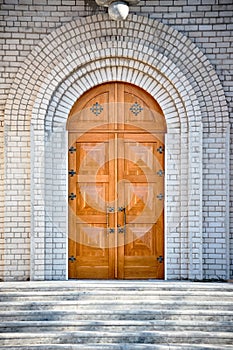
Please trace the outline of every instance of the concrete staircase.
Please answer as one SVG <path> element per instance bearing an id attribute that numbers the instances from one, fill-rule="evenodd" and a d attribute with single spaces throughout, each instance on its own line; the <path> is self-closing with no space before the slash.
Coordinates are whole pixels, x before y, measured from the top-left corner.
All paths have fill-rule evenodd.
<path id="1" fill-rule="evenodd" d="M 233 284 L 221 283 L 164 282 L 152 281 L 68 281 L 66 282 L 38 282 L 0 283 L 0 349 L 34 350 L 77 349 L 87 350 L 110 349 L 122 350 L 165 349 L 175 350 L 180 349 L 190 350 L 199 349 L 233 349 Z"/>

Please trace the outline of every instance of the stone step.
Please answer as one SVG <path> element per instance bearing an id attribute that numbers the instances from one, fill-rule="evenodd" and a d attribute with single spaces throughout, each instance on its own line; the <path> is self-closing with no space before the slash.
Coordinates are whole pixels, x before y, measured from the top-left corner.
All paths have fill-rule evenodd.
<path id="1" fill-rule="evenodd" d="M 219 331 L 228 332 L 233 332 L 233 321 L 220 321 L 216 322 L 210 321 L 209 322 L 199 321 L 194 322 L 186 320 L 181 321 L 179 320 L 114 320 L 102 321 L 89 319 L 91 320 L 73 321 L 42 321 L 0 322 L 0 333 L 12 332 L 16 333 L 21 332 L 29 332 L 36 333 L 45 332 L 83 331 L 88 330 L 93 332 L 98 331 L 106 332 L 104 331 L 130 332 L 147 330 L 145 331 L 161 331 L 165 329 L 168 331 L 196 331 L 221 332 Z"/>
<path id="2" fill-rule="evenodd" d="M 126 290 L 122 291 L 114 291 L 110 290 L 104 291 L 100 290 L 92 291 L 84 291 L 80 292 L 71 290 L 72 291 L 33 291 L 33 293 L 30 291 L 22 291 L 16 292 L 0 293 L 0 302 L 19 301 L 40 301 L 45 299 L 48 301 L 77 300 L 90 300 L 90 298 L 93 300 L 123 300 L 127 299 L 134 300 L 141 300 L 145 298 L 148 300 L 158 301 L 163 300 L 175 300 L 180 299 L 188 301 L 200 300 L 215 301 L 229 301 L 233 302 L 233 294 L 231 290 L 227 292 L 213 291 L 208 291 L 208 294 L 204 291 L 130 291 Z"/>
<path id="3" fill-rule="evenodd" d="M 70 280 L 68 281 L 33 282 L 5 282 L 0 285 L 0 289 L 1 293 L 6 293 L 16 291 L 27 291 L 29 290 L 34 292 L 39 291 L 51 291 L 57 292 L 61 291 L 68 292 L 73 290 L 78 292 L 83 291 L 90 291 L 94 292 L 101 288 L 101 291 L 106 291 L 114 289 L 114 291 L 121 291 L 125 290 L 134 291 L 147 291 L 152 292 L 157 290 L 161 291 L 183 291 L 187 292 L 191 291 L 208 291 L 211 293 L 212 291 L 227 292 L 232 292 L 233 288 L 233 283 L 203 283 L 181 282 L 165 282 L 156 280 L 146 281 L 108 281 L 98 280 L 100 281 L 78 280 L 74 281 Z"/>
<path id="4" fill-rule="evenodd" d="M 162 320 L 191 320 L 195 322 L 202 321 L 209 321 L 220 322 L 222 321 L 229 322 L 233 321 L 233 311 L 226 311 L 210 309 L 206 310 L 186 310 L 182 309 L 174 310 L 162 310 L 158 309 L 154 310 L 139 310 L 135 309 L 131 310 L 119 310 L 103 309 L 101 310 L 85 310 L 85 312 L 82 310 L 71 310 L 69 311 L 65 310 L 61 311 L 45 310 L 26 310 L 6 311 L 0 312 L 0 320 L 11 321 L 46 321 L 61 320 L 74 321 L 94 319 L 95 320 Z"/>
<path id="5" fill-rule="evenodd" d="M 16 350 L 74 350 L 145 350 L 149 349 L 154 350 L 232 350 L 232 345 L 221 345 L 221 348 L 219 345 L 200 343 L 202 344 L 189 344 L 185 343 L 181 344 L 147 344 L 136 343 L 128 344 L 121 344 L 111 343 L 111 348 L 109 344 L 101 343 L 102 344 L 97 343 L 93 344 L 57 344 L 49 345 L 51 344 L 36 345 L 26 346 L 28 345 L 18 346 L 13 349 Z M 11 346 L 6 345 L 1 347 L 1 349 L 12 350 Z"/>
<path id="6" fill-rule="evenodd" d="M 133 309 L 142 310 L 151 310 L 178 309 L 185 309 L 190 310 L 194 309 L 199 310 L 206 309 L 204 310 L 213 309 L 231 311 L 233 310 L 233 303 L 230 301 L 226 301 L 218 300 L 218 302 L 214 301 L 206 301 L 198 300 L 200 301 L 177 300 L 160 300 L 156 301 L 150 300 L 137 301 L 131 300 L 119 300 L 115 299 L 114 302 L 111 300 L 103 300 L 98 301 L 96 300 L 86 300 L 66 301 L 68 300 L 60 301 L 43 301 L 21 302 L 2 302 L 0 305 L 0 311 L 13 310 L 75 310 L 79 309 L 86 310 L 90 309 L 93 310 L 100 310 L 108 308 L 112 310 L 119 310 L 124 309 L 128 310 Z"/>
<path id="7" fill-rule="evenodd" d="M 215 333 L 199 331 L 198 332 L 192 331 L 154 331 L 120 332 L 107 331 L 102 332 L 81 331 L 77 332 L 63 332 L 21 333 L 4 333 L 0 334 L 0 344 L 5 345 L 11 345 L 12 347 L 20 345 L 28 346 L 42 344 L 77 344 L 100 343 L 107 343 L 109 344 L 114 343 L 131 344 L 129 343 L 170 344 L 182 343 L 191 344 L 202 344 L 204 339 L 208 344 L 231 345 L 233 344 L 233 332 L 213 332 Z"/>

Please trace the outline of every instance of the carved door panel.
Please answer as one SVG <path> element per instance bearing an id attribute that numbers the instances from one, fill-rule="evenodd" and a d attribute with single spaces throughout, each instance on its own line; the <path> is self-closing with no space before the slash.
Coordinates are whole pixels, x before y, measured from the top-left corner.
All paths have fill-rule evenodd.
<path id="1" fill-rule="evenodd" d="M 69 278 L 114 278 L 114 250 L 113 245 L 114 235 L 110 234 L 108 228 L 109 225 L 114 226 L 114 222 L 108 222 L 107 209 L 107 203 L 113 201 L 114 191 L 114 161 L 109 158 L 113 159 L 110 139 L 113 135 L 104 134 L 93 136 L 93 134 L 87 134 L 80 137 L 76 134 L 72 134 L 72 138 L 78 138 L 73 143 L 71 150 L 69 157 L 69 169 L 75 169 L 75 175 L 71 173 L 69 181 L 69 263 Z M 74 147 L 76 151 L 72 153 L 72 147 Z"/>
<path id="2" fill-rule="evenodd" d="M 122 144 L 119 148 L 119 161 L 120 163 L 118 173 L 118 196 L 119 208 L 122 208 L 118 216 L 119 226 L 124 228 L 118 234 L 118 272 L 119 278 L 134 279 L 163 278 L 164 272 L 164 236 L 163 232 L 164 212 L 164 160 L 163 151 L 160 153 L 163 148 L 163 140 L 161 136 L 156 137 L 148 134 L 123 134 L 121 136 Z"/>

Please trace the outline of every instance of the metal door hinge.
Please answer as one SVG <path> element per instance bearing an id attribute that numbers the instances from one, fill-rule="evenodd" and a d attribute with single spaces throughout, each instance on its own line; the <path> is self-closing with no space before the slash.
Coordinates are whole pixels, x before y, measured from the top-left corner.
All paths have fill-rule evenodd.
<path id="1" fill-rule="evenodd" d="M 73 193 L 72 192 L 69 196 L 70 201 L 71 200 L 74 200 L 76 197 L 77 196 Z"/>
<path id="2" fill-rule="evenodd" d="M 71 258 L 70 256 L 68 260 L 72 262 L 72 263 L 77 260 L 76 259 L 74 256 L 71 256 Z"/>
<path id="3" fill-rule="evenodd" d="M 157 173 L 158 176 L 162 177 L 165 173 L 166 172 L 160 169 Z"/>
<path id="4" fill-rule="evenodd" d="M 161 155 L 164 151 L 164 149 L 161 145 L 158 149 L 157 147 L 157 153 L 158 151 Z"/>
<path id="5" fill-rule="evenodd" d="M 157 194 L 157 198 L 160 200 L 161 200 L 165 197 L 164 196 L 161 192 L 158 196 Z"/>
<path id="6" fill-rule="evenodd" d="M 70 174 L 72 178 L 76 173 L 72 168 L 69 172 L 69 176 Z"/>
<path id="7" fill-rule="evenodd" d="M 72 147 L 69 148 L 69 151 L 72 155 L 75 151 L 76 153 L 76 148 L 72 146 Z"/>
<path id="8" fill-rule="evenodd" d="M 160 263 L 162 263 L 164 260 L 163 256 L 159 256 L 158 258 L 157 256 L 157 261 Z"/>

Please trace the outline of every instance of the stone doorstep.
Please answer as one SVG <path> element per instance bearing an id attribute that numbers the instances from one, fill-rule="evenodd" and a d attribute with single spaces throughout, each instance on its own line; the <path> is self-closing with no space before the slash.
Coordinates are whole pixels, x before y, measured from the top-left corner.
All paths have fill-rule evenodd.
<path id="1" fill-rule="evenodd" d="M 107 332 L 105 331 L 123 332 L 128 331 L 132 332 L 139 331 L 162 331 L 166 328 L 166 331 L 180 331 L 181 329 L 185 332 L 188 331 L 223 332 L 232 332 L 233 325 L 232 321 L 210 321 L 206 322 L 199 320 L 194 321 L 182 320 L 130 320 L 111 320 L 102 321 L 89 319 L 91 320 L 61 321 L 22 321 L 6 322 L 0 323 L 0 332 L 4 333 L 17 332 L 26 333 L 31 332 L 38 333 L 42 332 L 46 335 L 47 332 L 62 332 L 67 331 L 71 332 L 76 331 L 83 331 L 87 329 L 93 332 L 98 331 Z"/>
<path id="2" fill-rule="evenodd" d="M 233 294 L 228 296 L 228 295 L 215 294 L 197 295 L 170 295 L 172 296 L 164 295 L 151 295 L 139 294 L 141 295 L 126 294 L 116 295 L 116 293 L 107 295 L 103 293 L 98 295 L 93 294 L 61 295 L 55 296 L 41 295 L 37 295 L 37 296 L 33 293 L 26 296 L 20 295 L 21 296 L 5 295 L 0 295 L 0 308 L 6 304 L 15 303 L 15 304 L 20 303 L 26 307 L 30 304 L 35 305 L 39 303 L 44 304 L 45 300 L 51 306 L 54 302 L 58 305 L 68 304 L 80 305 L 78 306 L 84 305 L 88 302 L 90 304 L 101 305 L 103 302 L 107 304 L 115 303 L 117 305 L 122 302 L 122 304 L 126 304 L 129 299 L 128 304 L 139 303 L 144 304 L 142 300 L 146 300 L 147 304 L 158 304 L 162 305 L 171 303 L 175 304 L 184 303 L 184 305 L 189 305 L 191 302 L 193 305 L 198 304 L 206 305 L 206 303 L 211 304 L 220 305 L 218 304 L 225 305 L 228 303 L 233 304 Z"/>
<path id="3" fill-rule="evenodd" d="M 197 322 L 202 321 L 207 323 L 211 321 L 218 322 L 232 322 L 233 318 L 232 311 L 221 310 L 216 311 L 211 309 L 206 311 L 198 310 L 153 310 L 155 311 L 147 310 L 126 310 L 116 310 L 112 311 L 100 310 L 85 310 L 85 314 L 82 309 L 74 312 L 62 311 L 36 311 L 38 310 L 20 311 L 0 312 L 0 319 L 5 320 L 5 322 L 22 321 L 43 321 L 47 320 L 49 322 L 55 319 L 58 321 L 68 320 L 66 321 L 88 321 L 92 320 L 99 321 L 104 321 L 108 320 L 115 321 L 123 320 L 148 321 L 154 320 L 165 321 L 175 321 L 179 320 Z"/>
<path id="4" fill-rule="evenodd" d="M 70 343 L 74 344 L 83 343 L 85 344 L 90 343 L 115 343 L 117 340 L 117 343 L 147 343 L 152 344 L 155 343 L 160 344 L 174 343 L 172 344 L 180 343 L 193 344 L 208 343 L 206 344 L 232 345 L 233 341 L 233 334 L 229 332 L 217 332 L 173 331 L 145 331 L 129 332 L 125 331 L 124 333 L 120 332 L 113 332 L 109 331 L 104 332 L 98 331 L 93 332 L 89 331 L 74 332 L 44 332 L 35 334 L 29 333 L 2 333 L 0 336 L 0 344 L 16 346 L 25 344 L 26 345 L 33 345 L 50 343 L 51 344 L 57 344 Z"/>
<path id="5" fill-rule="evenodd" d="M 233 285 L 232 288 L 224 289 L 221 290 L 211 289 L 202 290 L 194 288 L 190 290 L 181 289 L 183 290 L 168 290 L 148 288 L 147 289 L 135 288 L 134 290 L 119 288 L 115 289 L 115 288 L 108 289 L 98 288 L 100 289 L 92 288 L 93 289 L 83 287 L 81 290 L 77 290 L 74 288 L 66 290 L 65 289 L 59 290 L 53 290 L 55 289 L 47 290 L 42 289 L 38 290 L 31 289 L 23 290 L 25 289 L 17 290 L 14 289 L 10 290 L 0 289 L 0 297 L 8 296 L 11 297 L 35 297 L 39 296 L 43 297 L 56 296 L 54 297 L 63 296 L 67 297 L 72 296 L 88 296 L 86 297 L 95 296 L 109 296 L 113 297 L 118 296 L 127 296 L 129 295 L 134 297 L 138 296 L 155 297 L 179 297 L 179 296 L 183 297 L 189 296 L 193 297 L 222 296 L 233 297 Z"/>
<path id="6" fill-rule="evenodd" d="M 46 290 L 46 288 L 52 289 L 63 288 L 67 290 L 75 288 L 78 292 L 80 288 L 97 288 L 95 287 L 104 288 L 130 288 L 133 290 L 143 288 L 155 289 L 178 290 L 183 289 L 187 290 L 198 289 L 204 290 L 209 289 L 215 289 L 220 290 L 224 289 L 229 289 L 233 288 L 230 284 L 230 282 L 198 282 L 184 281 L 144 280 L 68 280 L 64 281 L 43 281 L 7 282 L 0 282 L 0 291 L 6 289 L 11 290 L 15 289 L 18 291 L 21 289 L 34 289 L 38 288 L 41 289 Z"/>
<path id="7" fill-rule="evenodd" d="M 102 343 L 102 344 L 97 343 L 95 344 L 52 344 L 54 345 L 49 344 L 26 346 L 25 345 L 21 346 L 17 346 L 17 350 L 62 350 L 106 350 L 145 350 L 149 349 L 156 350 L 220 350 L 219 345 L 210 344 L 210 345 L 202 343 L 200 344 L 191 344 L 193 345 L 182 343 L 184 344 L 173 344 L 169 343 L 156 345 L 157 344 L 140 344 L 136 343 L 128 344 L 117 344 L 111 343 L 111 348 L 109 344 Z M 221 350 L 232 350 L 232 345 L 221 345 Z M 5 346 L 1 349 L 16 350 L 16 348 L 12 349 L 12 346 Z"/>

